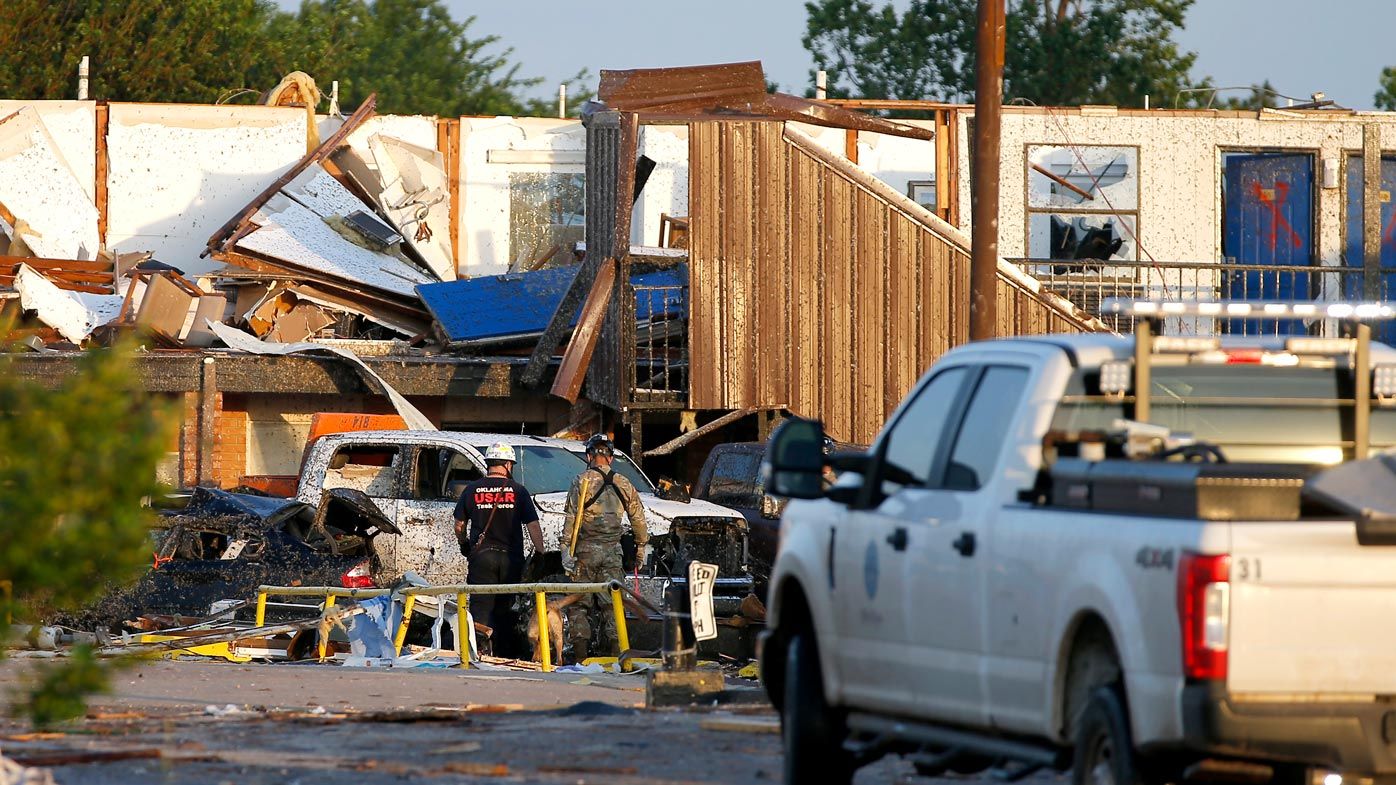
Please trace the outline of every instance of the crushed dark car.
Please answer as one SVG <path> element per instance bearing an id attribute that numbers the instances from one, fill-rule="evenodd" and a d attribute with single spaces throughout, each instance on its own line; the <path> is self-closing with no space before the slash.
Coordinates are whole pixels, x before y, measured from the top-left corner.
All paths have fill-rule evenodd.
<path id="1" fill-rule="evenodd" d="M 124 622 L 143 616 L 206 617 L 218 612 L 214 606 L 225 601 L 251 601 L 259 584 L 282 585 L 371 587 L 376 562 L 374 539 L 381 534 L 397 535 L 401 532 L 362 491 L 342 487 L 326 491 L 318 509 L 296 500 L 196 487 L 185 508 L 163 511 L 153 534 L 152 568 L 135 585 L 115 591 L 83 616 L 86 623 L 115 630 Z M 268 606 L 268 620 L 276 620 L 278 608 Z M 237 616 L 251 618 L 250 604 Z"/>

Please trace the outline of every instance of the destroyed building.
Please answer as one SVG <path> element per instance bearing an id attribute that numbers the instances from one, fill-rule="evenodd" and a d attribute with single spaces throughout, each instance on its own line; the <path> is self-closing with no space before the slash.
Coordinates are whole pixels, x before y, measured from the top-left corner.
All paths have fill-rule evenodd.
<path id="1" fill-rule="evenodd" d="M 246 476 L 295 475 L 315 412 L 391 413 L 387 388 L 402 394 L 435 428 L 550 434 L 616 430 L 637 459 L 660 456 L 674 472 L 694 472 L 714 440 L 757 437 L 782 410 L 821 418 L 839 440 L 867 443 L 926 366 L 968 336 L 970 106 L 923 105 L 931 120 L 891 121 L 845 106 L 766 93 L 758 63 L 603 73 L 598 110 L 580 119 L 376 116 L 369 101 L 350 117 L 310 117 L 304 107 L 0 101 L 0 303 L 16 322 L 12 369 L 39 379 L 60 378 L 80 351 L 133 328 L 152 336 L 138 360 L 148 389 L 182 403 L 183 423 L 164 472 L 173 485 L 238 486 Z M 1384 293 L 1381 264 L 1367 265 L 1364 196 L 1374 191 L 1383 227 L 1392 221 L 1384 151 L 1396 149 L 1396 115 L 1325 110 L 1175 111 L 1009 108 L 1004 113 L 998 314 L 1001 335 L 1120 328 L 1093 315 L 1103 297 L 1162 292 L 1185 296 Z M 311 343 L 319 354 L 251 353 L 258 345 Z M 1361 156 L 1384 160 L 1374 181 Z M 333 350 L 359 357 L 359 367 L 327 354 Z"/>

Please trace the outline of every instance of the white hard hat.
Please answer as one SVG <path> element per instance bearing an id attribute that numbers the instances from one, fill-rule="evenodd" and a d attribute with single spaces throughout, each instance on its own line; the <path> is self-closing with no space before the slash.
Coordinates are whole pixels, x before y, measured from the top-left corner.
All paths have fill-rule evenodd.
<path id="1" fill-rule="evenodd" d="M 484 457 L 486 461 L 505 461 L 516 462 L 516 455 L 513 447 L 507 443 L 501 442 L 496 442 L 489 447 L 485 453 Z"/>

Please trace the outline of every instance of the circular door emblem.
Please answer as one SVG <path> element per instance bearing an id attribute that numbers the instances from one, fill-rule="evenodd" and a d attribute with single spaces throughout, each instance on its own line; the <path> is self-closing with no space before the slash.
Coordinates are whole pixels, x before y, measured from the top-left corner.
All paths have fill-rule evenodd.
<path id="1" fill-rule="evenodd" d="M 865 588 L 870 599 L 875 598 L 877 592 L 879 579 L 879 567 L 878 550 L 875 540 L 870 540 L 865 553 L 864 572 Z"/>

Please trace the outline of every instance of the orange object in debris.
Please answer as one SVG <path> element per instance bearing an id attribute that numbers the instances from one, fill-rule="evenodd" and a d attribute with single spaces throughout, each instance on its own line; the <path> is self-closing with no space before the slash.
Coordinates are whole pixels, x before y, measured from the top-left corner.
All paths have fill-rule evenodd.
<path id="1" fill-rule="evenodd" d="M 296 495 L 299 481 L 299 475 L 244 475 L 239 478 L 238 485 L 259 491 L 270 496 L 289 498 Z"/>
<path id="2" fill-rule="evenodd" d="M 310 431 L 307 438 L 307 446 L 321 436 L 338 433 L 374 430 L 406 430 L 406 423 L 401 416 L 393 414 L 325 413 L 317 413 L 312 418 Z"/>

